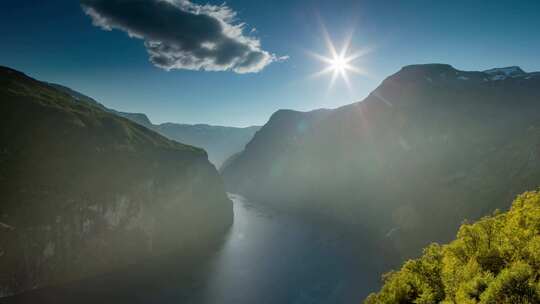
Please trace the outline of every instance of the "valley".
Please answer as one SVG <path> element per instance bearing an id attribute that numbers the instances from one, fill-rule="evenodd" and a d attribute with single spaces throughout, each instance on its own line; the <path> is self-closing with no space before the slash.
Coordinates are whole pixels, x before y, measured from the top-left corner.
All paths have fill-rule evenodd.
<path id="1" fill-rule="evenodd" d="M 19 119 L 4 121 L 1 136 L 3 193 L 7 203 L 2 203 L 0 229 L 3 268 L 9 272 L 0 277 L 1 292 L 7 303 L 87 303 L 107 298 L 119 303 L 177 302 L 188 303 L 267 303 L 347 303 L 364 298 L 381 286 L 380 275 L 419 255 L 421 249 L 433 241 L 444 243 L 451 239 L 464 219 L 475 220 L 498 209 L 507 210 L 512 197 L 540 183 L 539 73 L 526 73 L 517 67 L 480 72 L 464 72 L 447 65 L 417 65 L 405 67 L 387 79 L 363 101 L 335 109 L 322 109 L 306 112 L 279 109 L 261 129 L 255 128 L 244 149 L 230 155 L 218 173 L 204 150 L 167 139 L 158 133 L 175 132 L 176 125 L 153 125 L 144 114 L 124 113 L 109 109 L 93 99 L 66 87 L 40 82 L 7 67 L 0 70 L 0 90 L 4 99 L 1 109 Z M 203 131 L 189 142 L 213 143 L 215 136 L 227 142 L 227 137 Z M 191 130 L 210 126 L 187 126 Z"/>
<path id="2" fill-rule="evenodd" d="M 540 0 L 466 0 L 441 1 L 319 0 L 273 1 L 249 0 L 67 0 L 0 2 L 0 304 L 540 304 L 540 29 Z"/>

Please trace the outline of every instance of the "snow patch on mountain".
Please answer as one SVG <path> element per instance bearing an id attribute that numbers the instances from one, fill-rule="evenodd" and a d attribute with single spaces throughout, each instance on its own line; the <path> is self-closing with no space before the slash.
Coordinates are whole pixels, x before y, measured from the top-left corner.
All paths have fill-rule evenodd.
<path id="1" fill-rule="evenodd" d="M 483 72 L 488 75 L 489 75 L 489 79 L 497 81 L 498 80 L 504 80 L 508 78 L 515 78 L 529 75 L 520 68 L 521 67 L 516 66 L 512 66 L 510 67 L 498 68 L 490 69 Z"/>

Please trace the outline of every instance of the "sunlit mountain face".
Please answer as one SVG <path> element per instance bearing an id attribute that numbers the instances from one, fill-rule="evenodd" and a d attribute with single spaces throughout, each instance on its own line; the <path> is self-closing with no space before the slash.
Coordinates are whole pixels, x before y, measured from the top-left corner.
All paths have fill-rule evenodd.
<path id="1" fill-rule="evenodd" d="M 294 1 L 104 0 L 3 1 L 0 5 L 0 216 L 0 303 L 195 303 L 199 304 L 306 303 L 540 303 L 540 198 L 540 64 L 538 60 L 540 15 L 539 1 L 402 1 L 304 0 Z"/>

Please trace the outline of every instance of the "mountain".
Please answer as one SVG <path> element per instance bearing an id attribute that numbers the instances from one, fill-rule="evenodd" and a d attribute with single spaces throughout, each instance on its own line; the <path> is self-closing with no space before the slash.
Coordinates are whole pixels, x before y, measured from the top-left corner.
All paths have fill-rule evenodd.
<path id="1" fill-rule="evenodd" d="M 221 172 L 229 192 L 239 193 L 251 199 L 311 216 L 329 218 L 348 227 L 380 246 L 381 254 L 399 253 L 399 259 L 418 254 L 420 248 L 433 241 L 449 241 L 464 219 L 475 219 L 497 208 L 507 209 L 509 200 L 517 194 L 540 185 L 540 73 L 524 73 L 520 68 L 506 68 L 480 72 L 461 71 L 444 64 L 409 65 L 388 78 L 363 101 L 335 109 L 306 112 L 278 110 L 248 144 L 245 150 L 226 163 Z"/>
<path id="2" fill-rule="evenodd" d="M 215 126 L 204 124 L 197 124 L 193 125 L 187 124 L 171 123 L 153 124 L 145 114 L 139 113 L 120 112 L 106 107 L 93 99 L 81 93 L 64 86 L 57 84 L 49 84 L 56 88 L 72 96 L 77 101 L 85 101 L 112 113 L 126 118 L 145 127 L 153 130 L 170 139 L 205 149 L 208 153 L 209 160 L 218 167 L 222 165 L 224 161 L 236 153 L 242 151 L 244 147 L 260 128 L 259 126 L 252 126 L 243 128 L 220 126 Z"/>
<path id="3" fill-rule="evenodd" d="M 108 109 L 108 111 L 117 115 L 128 119 L 140 125 L 150 129 L 153 129 L 153 125 L 150 120 L 146 115 L 147 114 L 140 113 L 136 113 L 122 112 L 111 109 Z M 179 140 L 175 141 L 181 142 L 183 142 Z M 190 144 L 191 146 L 190 142 L 185 144 Z M 175 139 L 169 138 L 170 139 L 174 140 Z"/>
<path id="4" fill-rule="evenodd" d="M 220 126 L 216 126 L 204 124 L 197 124 L 193 125 L 172 123 L 165 123 L 157 125 L 153 125 L 152 129 L 165 136 L 171 139 L 187 143 L 195 146 L 204 148 L 208 153 L 209 160 L 219 168 L 229 157 L 243 150 L 246 145 L 260 128 L 259 126 L 252 126 L 243 128 Z"/>
<path id="5" fill-rule="evenodd" d="M 8 68 L 0 67 L 0 172 L 0 297 L 47 285 L 63 283 L 128 266 L 138 262 L 171 253 L 179 255 L 196 254 L 221 238 L 232 222 L 232 205 L 227 197 L 221 180 L 214 166 L 210 164 L 204 150 L 170 140 L 157 133 L 107 111 L 100 104 L 33 79 L 20 72 Z"/>

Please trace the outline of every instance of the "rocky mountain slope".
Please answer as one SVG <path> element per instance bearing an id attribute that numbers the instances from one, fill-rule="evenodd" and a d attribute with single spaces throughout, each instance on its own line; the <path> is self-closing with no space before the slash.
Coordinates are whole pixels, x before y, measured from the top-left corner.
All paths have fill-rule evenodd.
<path id="1" fill-rule="evenodd" d="M 119 116 L 114 115 L 88 100 L 68 94 L 54 86 L 33 79 L 17 71 L 1 67 L 0 72 L 0 112 L 3 116 L 0 127 L 0 297 L 47 285 L 61 283 L 109 271 L 147 259 L 167 254 L 192 254 L 220 238 L 232 222 L 232 206 L 226 195 L 222 182 L 214 166 L 210 164 L 204 150 L 175 142 Z"/>
<path id="2" fill-rule="evenodd" d="M 540 183 L 540 73 L 524 73 L 516 67 L 479 72 L 460 71 L 447 64 L 409 65 L 388 78 L 363 101 L 332 110 L 319 110 L 306 113 L 288 110 L 277 111 L 246 147 L 245 151 L 227 163 L 222 172 L 228 190 L 246 196 L 250 199 L 333 219 L 348 225 L 391 252 L 399 252 L 401 257 L 418 254 L 420 248 L 433 241 L 448 241 L 464 219 L 475 219 L 497 208 L 506 209 L 511 198 L 525 190 L 537 187 Z"/>
<path id="3" fill-rule="evenodd" d="M 254 135 L 260 128 L 259 126 L 253 126 L 242 128 L 236 127 L 218 126 L 203 124 L 198 124 L 192 125 L 188 124 L 172 123 L 153 124 L 145 114 L 139 113 L 120 112 L 106 107 L 92 98 L 64 86 L 57 84 L 50 84 L 54 87 L 70 95 L 77 101 L 87 102 L 95 105 L 105 110 L 128 119 L 138 124 L 155 131 L 170 139 L 205 149 L 211 162 L 219 168 L 224 162 L 228 158 L 244 149 L 245 145 L 252 139 Z"/>

